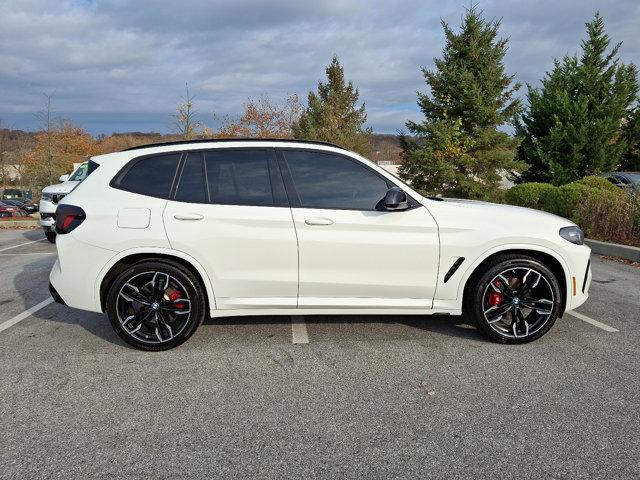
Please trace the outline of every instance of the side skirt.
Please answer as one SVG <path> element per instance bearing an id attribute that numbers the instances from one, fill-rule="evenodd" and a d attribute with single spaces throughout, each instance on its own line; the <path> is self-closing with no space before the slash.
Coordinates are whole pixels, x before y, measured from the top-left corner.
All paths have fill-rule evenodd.
<path id="1" fill-rule="evenodd" d="M 461 309 L 387 309 L 383 308 L 373 309 L 336 309 L 324 308 L 320 309 L 316 308 L 291 308 L 287 309 L 244 309 L 222 310 L 210 310 L 210 317 L 215 318 L 241 316 L 276 316 L 280 315 L 284 316 L 299 315 L 461 315 Z"/>

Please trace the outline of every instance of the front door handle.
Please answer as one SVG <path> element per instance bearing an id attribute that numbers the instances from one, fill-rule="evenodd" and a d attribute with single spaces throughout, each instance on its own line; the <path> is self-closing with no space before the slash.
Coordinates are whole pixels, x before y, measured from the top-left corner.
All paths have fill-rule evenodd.
<path id="1" fill-rule="evenodd" d="M 176 213 L 173 215 L 174 219 L 184 221 L 195 221 L 204 219 L 204 216 L 200 214 L 194 213 Z"/>
<path id="2" fill-rule="evenodd" d="M 306 225 L 317 226 L 326 226 L 331 225 L 334 223 L 331 219 L 323 217 L 316 217 L 305 220 Z"/>

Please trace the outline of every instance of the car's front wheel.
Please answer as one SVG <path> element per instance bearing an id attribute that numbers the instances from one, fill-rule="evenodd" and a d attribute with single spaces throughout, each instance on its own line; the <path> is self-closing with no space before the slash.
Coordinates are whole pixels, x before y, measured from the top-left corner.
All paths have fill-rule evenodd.
<path id="1" fill-rule="evenodd" d="M 542 336 L 551 329 L 560 312 L 562 304 L 562 294 L 558 280 L 548 267 L 532 257 L 516 255 L 505 255 L 494 258 L 482 271 L 472 277 L 465 298 L 465 313 L 474 318 L 479 327 L 487 336 L 501 343 L 523 343 L 532 341 Z"/>
<path id="2" fill-rule="evenodd" d="M 112 283 L 108 292 L 106 305 L 109 319 L 115 331 L 124 341 L 138 349 L 156 351 L 171 349 L 185 342 L 195 331 L 204 319 L 206 310 L 203 290 L 197 278 L 188 270 L 176 263 L 160 260 L 141 262 L 133 265 L 118 275 Z"/>
<path id="3" fill-rule="evenodd" d="M 55 243 L 56 239 L 56 233 L 52 231 L 45 231 L 45 236 L 47 240 L 51 243 Z"/>

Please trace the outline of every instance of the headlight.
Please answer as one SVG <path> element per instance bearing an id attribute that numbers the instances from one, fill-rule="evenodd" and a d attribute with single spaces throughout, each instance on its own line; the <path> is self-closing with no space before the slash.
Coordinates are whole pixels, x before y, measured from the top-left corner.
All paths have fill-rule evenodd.
<path id="1" fill-rule="evenodd" d="M 568 227 L 564 227 L 559 230 L 559 235 L 563 238 L 572 243 L 579 245 L 584 245 L 584 233 L 579 227 L 575 226 L 570 226 Z"/>
<path id="2" fill-rule="evenodd" d="M 48 201 L 52 201 L 53 199 L 53 195 L 50 193 L 44 193 L 44 191 L 41 195 L 41 200 Z"/>

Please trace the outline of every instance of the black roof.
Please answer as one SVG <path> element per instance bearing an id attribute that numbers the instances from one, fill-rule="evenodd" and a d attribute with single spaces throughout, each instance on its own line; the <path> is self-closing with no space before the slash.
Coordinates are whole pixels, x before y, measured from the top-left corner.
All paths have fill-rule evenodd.
<path id="1" fill-rule="evenodd" d="M 244 142 L 261 142 L 304 143 L 321 145 L 334 147 L 343 149 L 340 146 L 327 142 L 307 140 L 289 139 L 252 138 L 225 138 L 223 139 L 215 138 L 213 139 L 204 139 L 186 140 L 163 142 L 141 145 L 128 148 L 122 151 L 127 151 L 155 147 L 204 143 Z"/>

